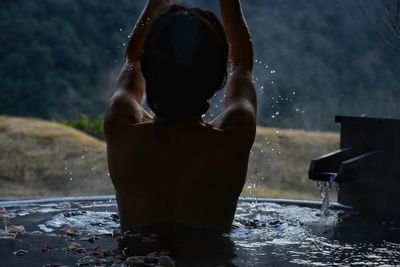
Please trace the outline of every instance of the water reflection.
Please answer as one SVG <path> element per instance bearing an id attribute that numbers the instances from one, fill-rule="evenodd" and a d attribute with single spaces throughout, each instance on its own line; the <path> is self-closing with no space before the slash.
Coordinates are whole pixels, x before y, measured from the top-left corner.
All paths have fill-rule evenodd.
<path id="1" fill-rule="evenodd" d="M 176 266 L 275 266 L 308 265 L 314 266 L 351 265 L 400 265 L 400 223 L 392 221 L 372 219 L 364 215 L 346 211 L 331 210 L 329 217 L 322 217 L 320 209 L 273 203 L 252 203 L 244 201 L 239 202 L 232 231 L 229 237 L 202 232 L 195 232 L 187 227 L 166 225 L 145 229 L 125 235 L 119 235 L 119 221 L 115 202 L 101 201 L 97 202 L 75 202 L 59 204 L 34 205 L 10 208 L 3 211 L 8 217 L 0 223 L 0 228 L 4 230 L 6 225 L 23 225 L 26 233 L 17 235 L 15 239 L 0 240 L 0 256 L 5 264 L 12 266 L 27 266 L 35 258 L 35 266 L 41 266 L 47 263 L 58 263 L 69 266 L 80 264 L 111 266 L 115 264 L 125 264 L 130 261 L 142 261 L 150 266 L 158 265 L 160 259 L 167 261 L 168 257 L 176 261 Z M 19 257 L 12 254 L 19 249 L 28 250 L 27 255 Z M 136 255 L 144 257 L 130 257 Z"/>
<path id="2" fill-rule="evenodd" d="M 235 266 L 232 262 L 235 256 L 235 251 L 234 244 L 229 236 L 203 231 L 195 230 L 186 226 L 175 224 L 163 224 L 146 228 L 139 231 L 129 232 L 123 235 L 119 240 L 119 248 L 124 251 L 125 256 L 143 255 L 147 255 L 155 251 L 169 256 L 176 261 L 176 266 Z"/>

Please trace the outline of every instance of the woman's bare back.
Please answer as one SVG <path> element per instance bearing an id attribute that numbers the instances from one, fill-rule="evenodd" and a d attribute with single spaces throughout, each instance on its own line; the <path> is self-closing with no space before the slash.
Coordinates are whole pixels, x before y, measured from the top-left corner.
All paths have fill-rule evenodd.
<path id="1" fill-rule="evenodd" d="M 116 134 L 115 141 L 112 136 L 108 141 L 108 150 L 109 166 L 116 192 L 120 213 L 122 231 L 140 228 L 154 224 L 174 222 L 198 228 L 216 230 L 222 232 L 229 232 L 236 207 L 237 200 L 245 181 L 251 140 L 234 140 L 235 136 L 231 132 L 209 127 L 198 121 L 190 123 L 178 123 L 167 125 L 156 125 L 152 122 L 137 124 L 123 134 Z"/>

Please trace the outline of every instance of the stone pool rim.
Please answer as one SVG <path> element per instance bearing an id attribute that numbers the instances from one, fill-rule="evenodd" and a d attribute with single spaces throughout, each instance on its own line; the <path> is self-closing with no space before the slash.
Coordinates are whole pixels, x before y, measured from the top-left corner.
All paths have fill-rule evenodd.
<path id="1" fill-rule="evenodd" d="M 93 202 L 97 201 L 101 202 L 110 201 L 116 201 L 115 195 L 100 195 L 98 196 L 83 196 L 61 197 L 37 198 L 15 199 L 0 199 L 0 207 L 4 208 L 11 207 L 32 205 L 43 204 L 60 203 L 65 202 Z M 239 201 L 262 204 L 263 203 L 274 203 L 284 205 L 294 205 L 302 207 L 314 208 L 319 209 L 322 205 L 321 201 L 303 200 L 268 198 L 241 197 L 240 197 Z M 337 210 L 352 210 L 352 207 L 340 204 L 335 202 L 336 203 L 330 203 L 330 209 Z"/>

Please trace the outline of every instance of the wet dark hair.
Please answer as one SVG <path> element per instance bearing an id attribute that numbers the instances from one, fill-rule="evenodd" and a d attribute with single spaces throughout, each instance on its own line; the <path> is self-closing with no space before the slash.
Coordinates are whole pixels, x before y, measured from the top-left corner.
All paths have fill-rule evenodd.
<path id="1" fill-rule="evenodd" d="M 146 81 L 146 93 L 148 105 L 154 112 L 158 120 L 169 120 L 180 119 L 204 114 L 207 110 L 207 101 L 219 90 L 224 86 L 227 74 L 228 44 L 222 24 L 212 12 L 196 8 L 189 8 L 173 6 L 154 20 L 150 26 L 145 43 L 142 61 L 142 72 Z"/>

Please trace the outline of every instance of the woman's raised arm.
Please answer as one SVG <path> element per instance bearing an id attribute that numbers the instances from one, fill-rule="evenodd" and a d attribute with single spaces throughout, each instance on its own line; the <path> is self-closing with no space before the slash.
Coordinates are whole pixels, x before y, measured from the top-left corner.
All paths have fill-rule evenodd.
<path id="1" fill-rule="evenodd" d="M 123 89 L 134 95 L 136 101 L 140 102 L 144 94 L 145 86 L 145 81 L 140 69 L 144 46 L 150 22 L 161 12 L 169 6 L 169 0 L 149 0 L 146 5 L 134 28 L 128 43 L 126 53 L 126 62 L 123 67 L 120 75 L 118 79 L 118 85 L 119 89 Z"/>
<path id="2" fill-rule="evenodd" d="M 244 17 L 242 10 L 241 5 L 239 0 L 220 0 L 221 11 L 222 17 L 222 22 L 227 36 L 228 42 L 230 46 L 230 63 L 231 67 L 233 66 L 240 67 L 244 71 L 252 71 L 253 67 L 253 48 L 252 43 L 251 36 Z"/>
<path id="3" fill-rule="evenodd" d="M 226 128 L 238 129 L 239 132 L 244 133 L 250 137 L 254 135 L 255 131 L 257 107 L 257 101 L 255 87 L 252 79 L 253 63 L 253 47 L 250 33 L 245 20 L 239 0 L 220 0 L 221 11 L 222 17 L 222 21 L 229 45 L 229 54 L 228 77 L 225 100 L 224 99 L 225 111 L 213 122 L 219 127 Z"/>
<path id="4" fill-rule="evenodd" d="M 117 85 L 118 89 L 111 99 L 105 117 L 104 130 L 108 133 L 117 128 L 123 126 L 123 127 L 152 119 L 151 115 L 146 112 L 140 104 L 144 95 L 145 87 L 145 81 L 141 69 L 141 61 L 146 37 L 150 23 L 160 12 L 169 7 L 169 0 L 148 0 L 146 5 L 134 28 L 127 47 L 126 56 L 126 61 L 122 69 L 118 78 Z"/>

